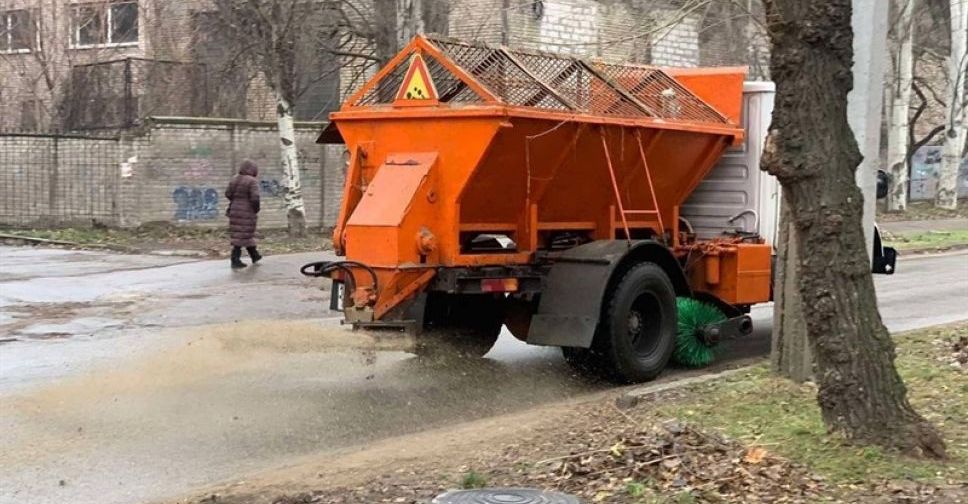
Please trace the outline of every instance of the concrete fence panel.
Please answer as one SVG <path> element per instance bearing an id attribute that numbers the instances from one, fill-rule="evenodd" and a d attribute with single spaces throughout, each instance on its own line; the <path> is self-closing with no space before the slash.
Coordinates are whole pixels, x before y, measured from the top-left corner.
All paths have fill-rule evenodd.
<path id="1" fill-rule="evenodd" d="M 286 189 L 280 163 L 279 139 L 274 124 L 231 120 L 183 118 L 151 118 L 140 129 L 124 131 L 118 138 L 100 138 L 68 135 L 0 134 L 0 226 L 73 226 L 98 224 L 127 227 L 161 222 L 187 226 L 213 227 L 226 225 L 224 190 L 243 159 L 251 159 L 259 166 L 262 203 L 260 226 L 266 228 L 286 227 L 286 211 L 283 199 Z M 345 168 L 342 146 L 325 146 L 314 143 L 322 125 L 318 123 L 297 123 L 296 141 L 299 152 L 301 182 L 308 226 L 333 226 L 338 210 Z"/>
<path id="2" fill-rule="evenodd" d="M 119 178 L 117 163 L 120 148 L 118 139 L 59 135 L 23 134 L 0 134 L 0 223 L 13 226 L 89 226 L 95 224 L 116 225 Z"/>

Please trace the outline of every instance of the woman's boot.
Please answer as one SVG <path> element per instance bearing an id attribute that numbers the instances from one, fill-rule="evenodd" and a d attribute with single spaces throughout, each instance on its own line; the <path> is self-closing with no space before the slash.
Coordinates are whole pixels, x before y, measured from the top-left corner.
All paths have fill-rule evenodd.
<path id="1" fill-rule="evenodd" d="M 261 260 L 263 256 L 258 252 L 256 246 L 252 246 L 246 248 L 248 254 L 251 259 L 252 264 L 256 264 Z"/>
<path id="2" fill-rule="evenodd" d="M 233 247 L 231 254 L 231 269 L 238 269 L 245 268 L 247 265 L 241 261 L 241 247 Z"/>

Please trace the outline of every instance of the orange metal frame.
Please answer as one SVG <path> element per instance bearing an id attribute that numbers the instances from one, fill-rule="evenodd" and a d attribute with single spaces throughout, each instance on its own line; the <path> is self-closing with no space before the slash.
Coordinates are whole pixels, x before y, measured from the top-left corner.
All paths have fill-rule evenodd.
<path id="1" fill-rule="evenodd" d="M 508 105 L 421 36 L 415 39 L 331 116 L 351 152 L 340 212 L 333 239 L 337 252 L 375 269 L 381 288 L 375 295 L 374 312 L 378 319 L 428 285 L 436 268 L 499 265 L 525 265 L 534 262 L 535 253 L 561 233 L 581 233 L 589 239 L 615 239 L 618 230 L 628 239 L 653 235 L 682 255 L 692 249 L 680 244 L 678 208 L 728 147 L 742 138 L 744 132 L 737 124 L 678 121 L 641 117 L 613 117 Z M 428 100 L 368 106 L 356 105 L 414 53 L 436 60 L 482 99 L 481 103 L 457 105 Z M 762 293 L 748 284 L 738 290 L 738 276 L 726 274 L 715 284 L 701 284 L 731 302 L 748 301 Z M 468 238 L 487 233 L 508 235 L 517 246 L 509 251 L 479 253 L 467 250 Z M 747 256 L 743 244 L 733 244 L 719 252 L 732 257 Z M 723 103 L 741 102 L 741 90 L 718 99 Z M 717 72 L 709 71 L 701 81 L 705 87 L 716 81 Z M 759 272 L 758 260 L 741 262 L 747 270 Z"/>

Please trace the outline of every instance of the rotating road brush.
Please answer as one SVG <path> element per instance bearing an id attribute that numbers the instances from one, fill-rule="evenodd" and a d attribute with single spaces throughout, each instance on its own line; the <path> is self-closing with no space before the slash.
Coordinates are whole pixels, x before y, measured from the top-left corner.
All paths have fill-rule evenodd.
<path id="1" fill-rule="evenodd" d="M 710 304 L 690 298 L 677 297 L 678 324 L 676 344 L 672 357 L 678 364 L 690 367 L 702 367 L 711 363 L 715 357 L 714 345 L 709 345 L 704 341 L 702 333 L 703 328 L 710 324 L 721 322 L 727 319 L 726 315 L 716 307 Z"/>

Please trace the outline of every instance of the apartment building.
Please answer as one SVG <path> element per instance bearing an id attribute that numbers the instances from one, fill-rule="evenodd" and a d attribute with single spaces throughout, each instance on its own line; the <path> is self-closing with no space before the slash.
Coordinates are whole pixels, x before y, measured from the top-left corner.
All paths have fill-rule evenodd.
<path id="1" fill-rule="evenodd" d="M 225 68 L 232 57 L 233 44 L 213 28 L 211 0 L 0 0 L 0 129 L 77 129 L 130 127 L 148 115 L 224 117 L 273 120 L 275 106 L 264 80 L 250 69 Z M 733 13 L 727 15 L 711 11 L 705 2 L 688 0 L 309 0 L 345 19 L 342 36 L 353 38 L 353 53 L 392 54 L 417 32 L 436 32 L 462 38 L 565 53 L 670 66 L 751 64 L 759 75 L 765 72 L 766 39 Z M 297 119 L 321 119 L 374 70 L 379 60 L 321 53 L 343 69 L 317 81 L 296 103 Z"/>
<path id="2" fill-rule="evenodd" d="M 232 117 L 272 121 L 276 109 L 270 91 L 256 72 L 231 74 L 219 65 L 231 55 L 230 42 L 209 30 L 211 2 L 201 0 L 0 0 L 0 129 L 113 129 L 129 127 L 147 115 Z M 334 101 L 339 79 L 320 83 L 306 98 Z M 319 114 L 307 106 L 301 118 Z"/>
<path id="3" fill-rule="evenodd" d="M 79 2 L 67 0 L 1 0 L 0 5 L 0 127 L 7 129 L 24 129 L 47 128 L 59 117 L 69 114 L 68 85 L 74 72 L 93 64 L 130 59 L 140 61 L 154 58 L 158 52 L 171 57 L 171 49 L 161 50 L 163 40 L 152 36 L 159 17 L 168 15 L 174 2 L 147 0 Z M 102 71 L 101 85 L 107 86 L 107 66 Z M 124 81 L 115 84 L 123 92 Z M 165 43 L 172 41 L 174 37 L 166 37 Z M 163 23 L 171 25 L 170 18 Z"/>

